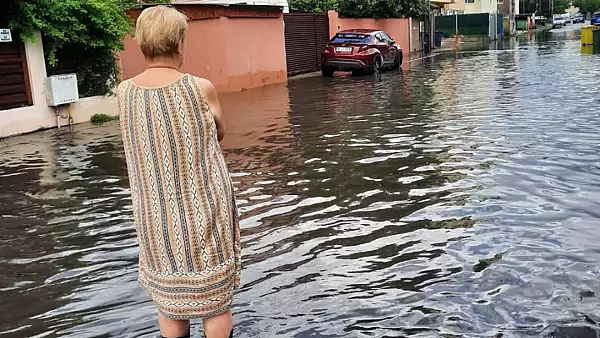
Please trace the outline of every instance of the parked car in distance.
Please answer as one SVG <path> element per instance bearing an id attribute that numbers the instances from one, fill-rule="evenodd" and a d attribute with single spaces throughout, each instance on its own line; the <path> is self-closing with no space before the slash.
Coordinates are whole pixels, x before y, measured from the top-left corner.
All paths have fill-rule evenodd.
<path id="1" fill-rule="evenodd" d="M 345 71 L 375 73 L 385 68 L 400 68 L 403 60 L 403 53 L 401 47 L 383 31 L 367 29 L 352 29 L 338 32 L 330 41 L 325 49 L 322 53 L 322 74 L 326 77 L 332 77 L 335 71 Z"/>
<path id="2" fill-rule="evenodd" d="M 595 12 L 592 17 L 591 20 L 591 24 L 594 25 L 600 25 L 600 12 Z"/>
<path id="3" fill-rule="evenodd" d="M 585 23 L 585 18 L 583 14 L 579 13 L 577 13 L 573 18 L 573 23 Z"/>
<path id="4" fill-rule="evenodd" d="M 554 17 L 552 23 L 552 27 L 555 28 L 562 27 L 566 25 L 566 21 L 564 18 L 560 17 Z"/>

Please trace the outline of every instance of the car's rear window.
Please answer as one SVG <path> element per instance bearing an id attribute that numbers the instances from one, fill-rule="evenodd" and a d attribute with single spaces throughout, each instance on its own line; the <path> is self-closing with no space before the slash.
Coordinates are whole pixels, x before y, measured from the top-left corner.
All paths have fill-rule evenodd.
<path id="1" fill-rule="evenodd" d="M 595 13 L 594 12 L 593 17 L 599 17 L 600 15 L 600 13 Z"/>
<path id="2" fill-rule="evenodd" d="M 370 35 L 364 34 L 337 33 L 333 38 L 331 42 L 334 43 L 367 43 L 370 41 L 371 37 Z"/>

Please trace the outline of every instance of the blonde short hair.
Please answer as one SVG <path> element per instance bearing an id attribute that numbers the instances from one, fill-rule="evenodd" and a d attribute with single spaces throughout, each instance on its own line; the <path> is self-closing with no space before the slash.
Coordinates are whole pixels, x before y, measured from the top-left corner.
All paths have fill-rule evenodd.
<path id="1" fill-rule="evenodd" d="M 172 7 L 160 5 L 148 8 L 143 10 L 136 22 L 135 37 L 146 59 L 152 60 L 152 59 L 175 56 L 178 52 L 178 45 L 185 40 L 186 33 L 188 26 L 187 17 Z"/>

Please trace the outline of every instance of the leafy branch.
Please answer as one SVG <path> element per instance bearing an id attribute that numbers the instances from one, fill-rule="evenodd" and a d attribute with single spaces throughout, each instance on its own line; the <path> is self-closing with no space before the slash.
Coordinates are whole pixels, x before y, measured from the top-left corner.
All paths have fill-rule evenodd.
<path id="1" fill-rule="evenodd" d="M 338 10 L 341 15 L 346 17 L 365 18 L 386 18 L 409 17 L 418 17 L 429 13 L 429 1 L 425 0 L 290 0 L 290 7 L 292 11 L 313 12 L 324 12 L 328 10 Z"/>
<path id="2" fill-rule="evenodd" d="M 74 67 L 78 75 L 81 96 L 105 95 L 111 93 L 116 80 L 116 75 L 118 71 L 114 52 L 123 49 L 123 38 L 132 31 L 132 23 L 125 10 L 138 6 L 143 2 L 132 0 L 126 1 L 120 0 L 8 0 L 6 16 L 11 29 L 17 32 L 25 41 L 32 41 L 35 37 L 35 31 L 41 31 L 47 62 L 50 68 L 66 63 Z M 150 2 L 169 2 L 164 0 Z"/>

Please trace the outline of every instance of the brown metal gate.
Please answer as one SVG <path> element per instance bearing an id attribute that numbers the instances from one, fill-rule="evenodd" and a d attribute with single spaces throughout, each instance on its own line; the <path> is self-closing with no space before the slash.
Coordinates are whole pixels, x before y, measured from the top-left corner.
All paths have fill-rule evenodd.
<path id="1" fill-rule="evenodd" d="M 321 54 L 329 40 L 329 22 L 327 14 L 315 13 L 290 13 L 284 14 L 285 30 L 285 35 L 286 57 L 288 76 L 317 71 L 321 69 Z"/>
<path id="2" fill-rule="evenodd" d="M 0 42 L 0 110 L 8 109 L 32 105 L 32 98 L 25 53 L 23 42 L 17 36 L 13 36 L 13 42 Z"/>

